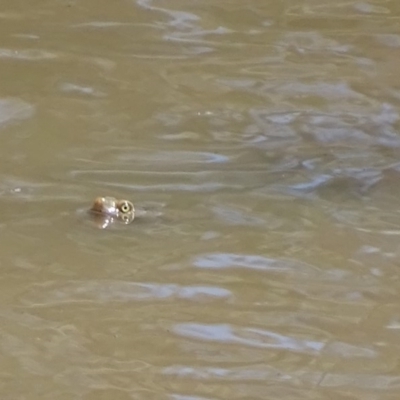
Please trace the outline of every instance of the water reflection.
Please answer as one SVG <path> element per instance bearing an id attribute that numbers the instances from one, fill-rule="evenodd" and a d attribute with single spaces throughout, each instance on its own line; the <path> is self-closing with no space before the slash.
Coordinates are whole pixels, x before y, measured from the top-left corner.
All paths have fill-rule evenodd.
<path id="1" fill-rule="evenodd" d="M 17 98 L 10 98 L 6 99 L 2 98 L 4 99 L 0 99 L 0 125 L 12 122 L 16 122 L 22 120 L 32 117 L 35 111 L 34 105 Z"/>
<path id="2" fill-rule="evenodd" d="M 178 324 L 174 329 L 177 334 L 202 340 L 236 344 L 255 347 L 280 349 L 303 352 L 318 352 L 322 350 L 324 346 L 323 342 L 304 340 L 299 340 L 275 333 L 253 328 L 249 328 L 235 329 L 228 325 L 210 325 L 188 324 Z"/>
<path id="3" fill-rule="evenodd" d="M 193 264 L 197 267 L 204 268 L 212 268 L 216 269 L 227 268 L 247 268 L 255 270 L 268 271 L 290 272 L 304 273 L 308 271 L 319 271 L 316 267 L 299 262 L 288 260 L 283 260 L 273 259 L 265 257 L 253 255 L 227 254 L 205 254 L 193 260 Z"/>
<path id="4" fill-rule="evenodd" d="M 82 302 L 107 303 L 111 301 L 125 302 L 150 300 L 186 299 L 196 301 L 204 301 L 216 299 L 224 299 L 228 300 L 233 296 L 229 290 L 217 287 L 207 286 L 183 286 L 175 284 L 161 284 L 129 282 L 115 282 L 108 280 L 105 282 L 89 282 L 85 281 L 79 282 L 66 282 L 61 286 L 56 283 L 48 283 L 32 288 L 31 294 L 24 297 L 27 304 L 31 303 L 36 305 L 49 306 L 60 304 Z M 38 290 L 39 286 L 42 290 Z"/>

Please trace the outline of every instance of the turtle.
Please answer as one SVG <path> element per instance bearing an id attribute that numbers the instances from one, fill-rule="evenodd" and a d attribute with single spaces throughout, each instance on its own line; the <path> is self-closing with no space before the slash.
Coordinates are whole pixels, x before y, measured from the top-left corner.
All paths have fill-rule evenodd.
<path id="1" fill-rule="evenodd" d="M 128 200 L 123 199 L 119 199 L 109 196 L 104 197 L 97 197 L 94 201 L 89 211 L 94 217 L 99 228 L 105 228 L 115 221 L 121 222 L 124 224 L 128 224 L 134 221 L 135 215 L 135 208 L 132 202 Z"/>

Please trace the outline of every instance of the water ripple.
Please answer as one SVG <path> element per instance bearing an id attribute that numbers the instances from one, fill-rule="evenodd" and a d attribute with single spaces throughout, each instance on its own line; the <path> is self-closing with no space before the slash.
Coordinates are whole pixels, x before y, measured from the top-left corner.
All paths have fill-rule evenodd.
<path id="1" fill-rule="evenodd" d="M 216 253 L 214 254 L 205 254 L 194 258 L 193 265 L 200 268 L 220 269 L 231 268 L 242 268 L 265 271 L 277 271 L 282 272 L 295 271 L 299 272 L 312 271 L 317 271 L 318 269 L 310 265 L 296 261 L 288 260 L 279 260 L 256 255 L 248 255 L 228 253 Z"/>
<path id="2" fill-rule="evenodd" d="M 35 111 L 34 105 L 17 98 L 4 98 L 0 100 L 0 125 L 6 124 L 10 122 L 26 119 L 32 117 Z"/>
<path id="3" fill-rule="evenodd" d="M 299 352 L 319 353 L 324 347 L 326 343 L 317 341 L 297 339 L 276 333 L 264 330 L 251 328 L 233 328 L 232 326 L 224 324 L 214 325 L 209 325 L 193 323 L 175 324 L 174 331 L 178 334 L 187 337 L 191 337 L 202 340 L 218 342 L 239 344 L 247 346 L 263 348 L 281 349 Z"/>
<path id="4" fill-rule="evenodd" d="M 42 285 L 40 290 L 36 287 L 32 289 L 31 295 L 25 296 L 23 300 L 32 304 L 44 306 L 50 306 L 62 303 L 89 302 L 104 303 L 113 302 L 148 301 L 172 299 L 186 299 L 196 301 L 203 300 L 230 299 L 232 295 L 229 290 L 218 287 L 194 285 L 188 286 L 183 286 L 175 284 L 139 283 L 132 282 L 112 281 L 108 280 L 104 282 L 98 282 L 94 281 L 84 282 L 79 281 L 66 283 L 63 285 L 49 283 Z"/>

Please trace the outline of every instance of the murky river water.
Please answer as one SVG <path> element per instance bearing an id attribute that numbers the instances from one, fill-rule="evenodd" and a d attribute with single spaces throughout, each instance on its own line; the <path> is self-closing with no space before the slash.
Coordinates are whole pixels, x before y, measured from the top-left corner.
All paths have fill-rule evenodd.
<path id="1" fill-rule="evenodd" d="M 400 268 L 400 113 L 400 3 L 395 0 L 356 1 L 304 0 L 225 1 L 99 0 L 3 1 L 0 17 L 0 203 L 1 265 L 0 399 L 20 400 L 73 399 L 96 400 L 154 399 L 195 400 L 274 399 L 356 400 L 397 399 L 400 387 Z M 98 194 L 132 199 L 137 208 L 151 211 L 133 224 L 97 229 L 83 211 Z"/>

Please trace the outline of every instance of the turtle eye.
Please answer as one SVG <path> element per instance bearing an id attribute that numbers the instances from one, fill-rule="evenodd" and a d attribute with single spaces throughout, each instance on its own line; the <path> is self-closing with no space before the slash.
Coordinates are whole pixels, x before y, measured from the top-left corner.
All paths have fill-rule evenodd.
<path id="1" fill-rule="evenodd" d="M 128 213 L 132 211 L 132 207 L 130 203 L 127 201 L 123 201 L 119 206 L 120 211 L 123 213 Z"/>

